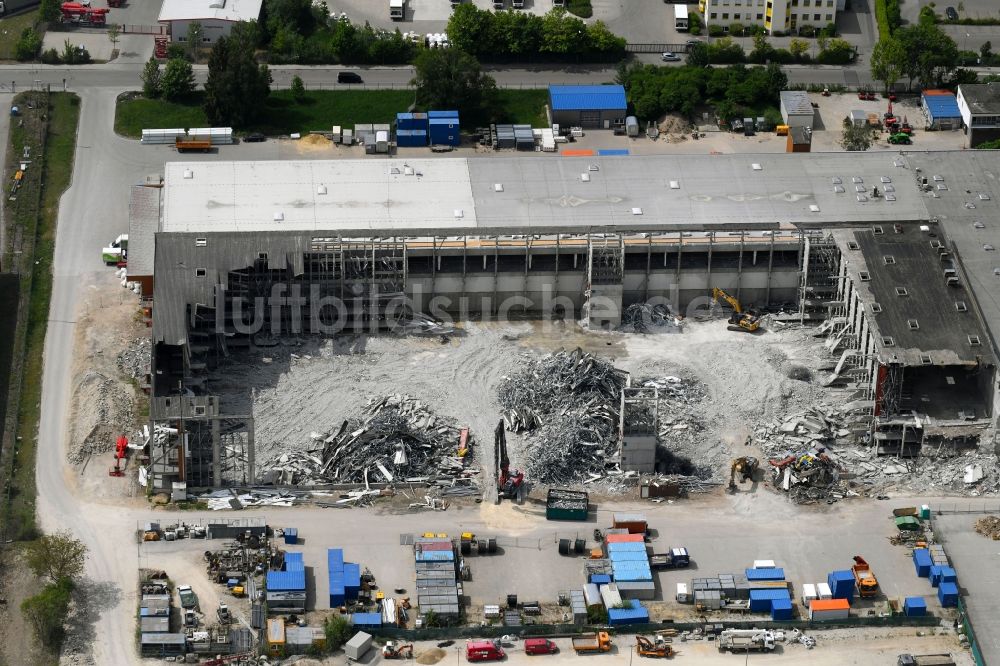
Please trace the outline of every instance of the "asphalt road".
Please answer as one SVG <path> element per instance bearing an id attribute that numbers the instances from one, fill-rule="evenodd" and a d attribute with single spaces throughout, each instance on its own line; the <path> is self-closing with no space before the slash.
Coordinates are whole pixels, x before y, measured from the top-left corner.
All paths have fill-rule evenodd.
<path id="1" fill-rule="evenodd" d="M 69 90 L 80 91 L 95 88 L 112 88 L 120 91 L 140 89 L 140 64 L 110 64 L 106 65 L 86 65 L 77 67 L 32 65 L 0 65 L 0 82 L 5 86 L 14 85 L 17 90 L 34 85 L 49 85 L 58 90 L 65 85 Z M 407 88 L 414 74 L 412 67 L 325 67 L 273 66 L 272 71 L 276 88 L 288 88 L 293 75 L 300 76 L 307 88 L 350 88 L 336 83 L 337 73 L 341 71 L 353 71 L 362 74 L 365 88 Z M 486 68 L 501 87 L 539 88 L 554 84 L 600 84 L 613 82 L 616 75 L 615 67 L 595 66 L 571 66 L 562 68 L 541 66 L 512 69 Z M 855 88 L 858 84 L 873 85 L 866 65 L 854 68 L 827 66 L 818 67 L 788 66 L 784 68 L 791 84 L 847 85 Z M 207 79 L 207 67 L 195 66 L 195 77 L 199 84 Z"/>

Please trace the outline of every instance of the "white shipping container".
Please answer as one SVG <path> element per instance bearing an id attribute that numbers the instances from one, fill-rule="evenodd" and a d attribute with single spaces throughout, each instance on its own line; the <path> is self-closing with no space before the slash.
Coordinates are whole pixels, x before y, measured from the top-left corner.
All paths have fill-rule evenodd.
<path id="1" fill-rule="evenodd" d="M 802 591 L 801 598 L 803 605 L 808 606 L 811 601 L 819 598 L 817 594 L 816 585 L 806 583 L 802 585 Z"/>
<path id="2" fill-rule="evenodd" d="M 774 560 L 754 560 L 753 569 L 771 568 L 775 568 L 776 566 Z"/>
<path id="3" fill-rule="evenodd" d="M 843 620 L 849 618 L 849 609 L 814 610 L 810 607 L 810 620 L 819 621 L 828 621 Z"/>
<path id="4" fill-rule="evenodd" d="M 676 588 L 675 600 L 679 603 L 690 603 L 691 599 L 688 586 L 686 583 L 677 583 Z"/>
<path id="5" fill-rule="evenodd" d="M 817 594 L 819 599 L 832 599 L 832 591 L 827 583 L 817 583 L 816 588 Z"/>
<path id="6" fill-rule="evenodd" d="M 603 601 L 597 585 L 592 583 L 588 583 L 584 585 L 583 591 L 584 591 L 585 602 L 588 607 L 599 606 L 603 605 Z"/>
<path id="7" fill-rule="evenodd" d="M 600 594 L 604 605 L 606 609 L 610 609 L 620 606 L 622 603 L 622 598 L 617 587 L 614 583 L 612 583 L 600 587 Z"/>

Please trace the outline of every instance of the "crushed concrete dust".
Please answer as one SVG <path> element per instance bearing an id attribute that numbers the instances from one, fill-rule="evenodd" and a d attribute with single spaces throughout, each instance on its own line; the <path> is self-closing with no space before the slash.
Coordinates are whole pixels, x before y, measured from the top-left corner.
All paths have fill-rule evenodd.
<path id="1" fill-rule="evenodd" d="M 319 134 L 309 134 L 296 141 L 294 144 L 299 151 L 303 152 L 330 151 L 334 144 L 324 136 Z"/>
<path id="2" fill-rule="evenodd" d="M 447 656 L 447 652 L 443 649 L 439 648 L 431 648 L 420 653 L 415 657 L 415 661 L 420 664 L 427 666 L 435 664 L 441 661 Z"/>
<path id="3" fill-rule="evenodd" d="M 668 114 L 656 124 L 660 133 L 660 138 L 670 143 L 679 143 L 689 140 L 692 129 L 692 124 L 682 116 L 674 114 Z"/>

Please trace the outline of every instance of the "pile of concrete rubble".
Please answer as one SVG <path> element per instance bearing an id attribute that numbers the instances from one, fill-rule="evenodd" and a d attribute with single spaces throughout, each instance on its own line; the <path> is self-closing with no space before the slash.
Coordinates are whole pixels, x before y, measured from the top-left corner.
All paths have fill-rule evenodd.
<path id="1" fill-rule="evenodd" d="M 906 491 L 942 488 L 974 496 L 1000 491 L 1000 475 L 997 471 L 997 457 L 968 450 L 957 450 L 950 446 L 939 447 L 933 454 L 927 454 L 925 445 L 923 454 L 917 457 L 879 456 L 867 433 L 851 412 L 850 403 L 840 408 L 820 406 L 791 414 L 781 421 L 756 428 L 753 437 L 767 459 L 766 472 L 775 488 L 785 491 L 798 503 L 829 501 L 854 496 L 880 496 L 891 490 Z"/>
<path id="2" fill-rule="evenodd" d="M 345 420 L 338 428 L 322 433 L 312 432 L 312 448 L 304 453 L 291 452 L 280 454 L 263 465 L 262 483 L 278 485 L 364 484 L 367 488 L 369 483 L 391 484 L 399 482 L 424 483 L 450 488 L 457 485 L 471 488 L 473 479 L 479 470 L 470 464 L 472 441 L 467 431 L 464 451 L 460 450 L 463 430 L 452 422 L 436 415 L 420 401 L 405 395 L 397 394 L 370 399 L 360 418 Z"/>
<path id="3" fill-rule="evenodd" d="M 507 429 L 525 433 L 525 445 L 520 461 L 532 482 L 555 484 L 568 484 L 596 479 L 616 470 L 615 451 L 621 393 L 629 374 L 587 352 L 577 349 L 571 352 L 564 351 L 528 360 L 513 374 L 503 379 L 498 390 L 498 400 L 504 411 L 503 416 Z"/>
<path id="4" fill-rule="evenodd" d="M 658 454 L 657 472 L 665 474 L 697 477 L 702 480 L 710 479 L 720 460 L 712 460 L 705 445 L 705 432 L 707 428 L 701 403 L 707 398 L 702 384 L 675 376 L 664 376 L 640 381 L 639 386 L 657 389 L 659 426 L 658 437 L 660 450 Z"/>
<path id="5" fill-rule="evenodd" d="M 1000 540 L 1000 518 L 993 516 L 987 516 L 976 521 L 975 528 L 976 532 L 993 540 Z"/>
<path id="6" fill-rule="evenodd" d="M 641 333 L 662 332 L 680 332 L 684 321 L 679 317 L 674 315 L 666 305 L 653 305 L 645 303 L 638 303 L 626 307 L 622 314 L 622 322 L 618 330 L 625 332 Z"/>
<path id="7" fill-rule="evenodd" d="M 132 339 L 126 348 L 117 354 L 116 361 L 116 366 L 123 375 L 134 380 L 143 378 L 149 373 L 151 362 L 151 340 L 149 336 Z"/>

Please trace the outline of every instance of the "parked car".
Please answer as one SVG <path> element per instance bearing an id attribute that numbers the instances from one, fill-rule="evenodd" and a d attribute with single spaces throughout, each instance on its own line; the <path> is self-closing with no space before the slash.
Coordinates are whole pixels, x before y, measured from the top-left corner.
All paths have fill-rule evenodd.
<path id="1" fill-rule="evenodd" d="M 945 13 L 947 19 L 953 21 L 958 20 L 959 16 L 955 8 L 950 6 L 946 8 Z"/>
<path id="2" fill-rule="evenodd" d="M 672 52 L 665 52 L 661 54 L 661 60 L 665 62 L 673 62 L 680 61 L 681 57 L 677 54 Z"/>
<path id="3" fill-rule="evenodd" d="M 266 137 L 263 133 L 255 132 L 244 137 L 244 142 L 262 142 L 266 141 Z"/>
<path id="4" fill-rule="evenodd" d="M 527 638 L 524 642 L 524 647 L 526 655 L 535 655 L 554 654 L 558 652 L 558 648 L 554 642 L 550 640 L 542 638 Z"/>
<path id="5" fill-rule="evenodd" d="M 342 71 L 338 73 L 338 83 L 357 84 L 363 83 L 362 77 L 358 73 L 352 72 Z"/>

